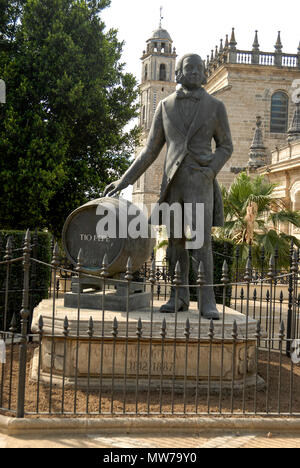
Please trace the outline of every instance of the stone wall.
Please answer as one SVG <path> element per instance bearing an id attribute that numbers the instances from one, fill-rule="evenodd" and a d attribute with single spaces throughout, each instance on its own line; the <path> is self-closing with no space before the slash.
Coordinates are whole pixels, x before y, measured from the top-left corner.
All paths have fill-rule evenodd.
<path id="1" fill-rule="evenodd" d="M 209 77 L 206 90 L 224 103 L 226 107 L 232 134 L 234 149 L 234 153 L 219 175 L 218 180 L 228 187 L 234 179 L 235 175 L 231 170 L 232 167 L 240 168 L 248 166 L 249 150 L 252 142 L 255 129 L 256 116 L 261 115 L 263 124 L 262 128 L 264 136 L 264 143 L 267 148 L 267 163 L 271 163 L 271 152 L 275 147 L 286 144 L 287 134 L 270 133 L 271 96 L 277 91 L 285 91 L 289 96 L 292 89 L 291 85 L 294 80 L 300 77 L 300 71 L 296 69 L 282 68 L 271 66 L 261 66 L 238 64 L 224 64 Z M 290 99 L 289 112 L 289 124 L 292 120 L 295 106 Z"/>

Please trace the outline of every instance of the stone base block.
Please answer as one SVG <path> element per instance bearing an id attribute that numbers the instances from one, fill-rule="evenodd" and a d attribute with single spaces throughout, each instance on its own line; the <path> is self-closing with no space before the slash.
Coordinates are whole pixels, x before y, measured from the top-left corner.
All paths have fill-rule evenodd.
<path id="1" fill-rule="evenodd" d="M 45 300 L 34 311 L 32 331 L 37 333 L 39 316 L 42 315 L 44 324 L 40 357 L 37 349 L 33 362 L 31 376 L 34 381 L 39 374 L 42 381 L 50 382 L 50 369 L 52 365 L 52 381 L 57 385 L 73 386 L 76 378 L 78 388 L 91 388 L 99 389 L 100 384 L 106 389 L 123 389 L 126 374 L 126 390 L 135 389 L 137 382 L 140 390 L 148 390 L 149 376 L 152 389 L 173 388 L 182 392 L 184 388 L 207 392 L 208 386 L 211 392 L 218 391 L 222 383 L 222 390 L 239 392 L 246 386 L 264 387 L 264 382 L 256 373 L 256 321 L 229 308 L 225 308 L 225 313 L 223 318 L 223 308 L 219 305 L 220 320 L 214 322 L 213 343 L 209 339 L 210 320 L 200 318 L 196 303 L 191 305 L 190 311 L 179 313 L 175 321 L 175 314 L 161 314 L 159 310 L 161 303 L 155 301 L 153 311 L 146 308 L 127 313 L 123 311 L 105 311 L 104 316 L 101 310 L 85 309 L 80 310 L 80 319 L 78 327 L 78 313 L 76 309 L 66 308 L 61 300 L 57 300 L 54 316 L 54 336 L 52 337 L 52 329 L 53 313 L 51 300 Z M 88 322 L 91 315 L 93 319 L 93 338 L 88 337 Z M 232 340 L 232 328 L 235 320 L 237 327 L 237 341 Z M 68 317 L 68 337 L 64 337 L 64 316 Z M 161 338 L 163 318 L 166 322 L 165 337 Z M 187 318 L 189 321 L 189 340 L 185 336 Z M 113 339 L 114 318 L 118 320 Z M 137 331 L 140 317 L 142 329 Z"/>
<path id="2" fill-rule="evenodd" d="M 92 309 L 99 310 L 103 309 L 103 297 L 104 299 L 104 305 L 106 310 L 115 311 L 125 311 L 127 307 L 127 297 L 121 295 L 117 292 L 113 291 L 107 291 L 104 296 L 102 292 L 93 292 L 89 293 L 87 292 L 80 294 L 80 307 L 84 309 Z M 129 310 L 132 311 L 150 306 L 150 293 L 141 292 L 139 293 L 129 295 Z M 78 307 L 78 295 L 71 292 L 64 294 L 64 307 L 69 308 L 74 308 Z"/>
<path id="3" fill-rule="evenodd" d="M 218 391 L 221 384 L 221 364 L 223 355 L 222 387 L 224 391 L 231 391 L 233 381 L 233 387 L 236 393 L 244 388 L 244 382 L 247 387 L 257 385 L 260 389 L 263 385 L 263 380 L 255 375 L 255 341 L 241 342 L 235 344 L 228 342 L 215 342 L 211 345 L 206 341 L 197 342 L 193 340 L 187 344 L 184 340 L 175 341 L 171 339 L 161 341 L 145 339 L 138 340 L 133 338 L 112 340 L 107 338 L 90 341 L 85 339 L 63 339 L 44 336 L 42 341 L 41 360 L 37 349 L 34 359 L 31 377 L 36 380 L 39 373 L 43 382 L 50 382 L 51 356 L 53 351 L 52 370 L 53 383 L 59 385 L 72 386 L 77 378 L 77 384 L 79 388 L 87 388 L 89 371 L 90 372 L 89 389 L 99 389 L 100 380 L 103 388 L 108 390 L 113 388 L 121 391 L 124 387 L 124 377 L 126 372 L 126 390 L 135 390 L 137 381 L 140 390 L 148 390 L 150 372 L 150 385 L 152 389 L 159 389 L 162 385 L 164 389 L 172 389 L 174 376 L 174 387 L 178 391 L 185 389 L 196 389 L 206 391 L 209 384 L 211 392 Z"/>

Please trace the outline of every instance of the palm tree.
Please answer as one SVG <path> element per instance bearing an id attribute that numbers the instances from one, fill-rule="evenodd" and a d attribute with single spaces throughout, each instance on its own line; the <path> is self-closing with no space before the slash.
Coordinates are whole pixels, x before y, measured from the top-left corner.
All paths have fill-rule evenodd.
<path id="1" fill-rule="evenodd" d="M 215 229 L 214 234 L 215 238 L 224 239 L 240 246 L 243 258 L 247 258 L 249 246 L 252 245 L 253 261 L 254 266 L 259 264 L 259 252 L 263 245 L 267 255 L 273 255 L 278 248 L 278 266 L 285 267 L 289 265 L 289 254 L 290 242 L 293 239 L 295 245 L 300 246 L 299 240 L 293 236 L 288 235 L 280 231 L 279 227 L 279 223 L 291 223 L 296 227 L 300 227 L 300 212 L 288 209 L 285 205 L 283 201 L 272 197 L 276 184 L 268 182 L 264 177 L 259 175 L 252 178 L 243 172 L 239 174 L 229 189 L 222 187 L 225 222 L 224 227 Z"/>

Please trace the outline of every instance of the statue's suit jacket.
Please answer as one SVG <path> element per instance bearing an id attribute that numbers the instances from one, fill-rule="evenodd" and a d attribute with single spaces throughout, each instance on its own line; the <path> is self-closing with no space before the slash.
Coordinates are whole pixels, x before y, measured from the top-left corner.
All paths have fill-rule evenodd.
<path id="1" fill-rule="evenodd" d="M 226 110 L 223 103 L 210 95 L 203 89 L 201 93 L 201 98 L 197 103 L 197 108 L 191 125 L 186 129 L 179 107 L 179 99 L 176 92 L 160 102 L 156 111 L 146 145 L 138 157 L 121 179 L 132 185 L 148 168 L 158 156 L 166 142 L 167 149 L 159 203 L 167 200 L 168 189 L 173 180 L 175 174 L 186 155 L 190 154 L 208 176 L 214 179 L 214 207 L 213 226 L 222 226 L 224 222 L 223 205 L 221 191 L 215 177 L 230 157 L 233 151 L 231 136 Z M 208 162 L 201 162 L 201 157 L 211 155 Z M 216 149 L 213 154 L 211 144 L 213 138 L 216 144 Z"/>

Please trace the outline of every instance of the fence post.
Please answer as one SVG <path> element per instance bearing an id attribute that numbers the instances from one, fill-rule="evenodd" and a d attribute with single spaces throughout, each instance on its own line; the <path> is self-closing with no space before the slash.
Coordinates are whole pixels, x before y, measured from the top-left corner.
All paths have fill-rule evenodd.
<path id="1" fill-rule="evenodd" d="M 35 305 L 34 301 L 37 288 L 37 266 L 36 262 L 32 262 L 31 281 L 30 279 L 31 292 L 29 301 L 30 317 L 30 321 L 31 321 Z M 38 259 L 38 230 L 39 229 L 35 228 L 32 238 L 32 258 L 34 259 Z"/>
<path id="2" fill-rule="evenodd" d="M 4 260 L 7 261 L 6 270 L 5 294 L 5 296 L 4 315 L 3 326 L 3 330 L 6 331 L 7 329 L 7 324 L 8 304 L 9 288 L 10 274 L 11 264 L 10 266 L 10 261 L 12 258 L 12 242 L 11 237 L 8 237 L 5 253 Z"/>
<path id="3" fill-rule="evenodd" d="M 292 335 L 292 325 L 293 303 L 293 276 L 292 272 L 293 268 L 293 257 L 294 247 L 293 240 L 291 241 L 290 252 L 290 267 L 289 284 L 288 293 L 289 291 L 288 308 L 287 320 L 286 345 L 286 354 L 289 358 L 290 356 L 290 352 L 291 344 L 290 340 Z"/>
<path id="4" fill-rule="evenodd" d="M 28 228 L 25 237 L 23 251 L 23 270 L 24 274 L 23 287 L 22 308 L 20 313 L 21 317 L 21 338 L 19 352 L 19 365 L 18 386 L 17 409 L 17 418 L 24 418 L 25 389 L 26 381 L 26 366 L 27 344 L 28 320 L 30 312 L 29 309 L 29 291 L 30 269 L 30 255 L 31 251 L 30 240 L 30 232 Z"/>

